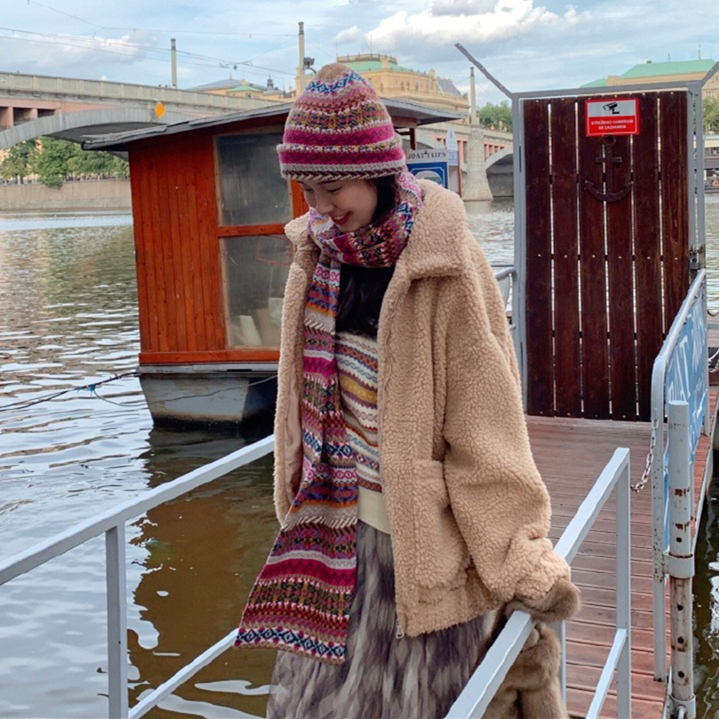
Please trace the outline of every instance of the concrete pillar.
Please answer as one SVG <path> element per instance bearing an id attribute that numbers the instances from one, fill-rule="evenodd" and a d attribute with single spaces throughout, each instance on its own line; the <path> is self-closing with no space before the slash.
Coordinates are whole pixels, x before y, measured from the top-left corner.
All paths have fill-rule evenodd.
<path id="1" fill-rule="evenodd" d="M 483 127 L 474 124 L 470 128 L 470 137 L 468 142 L 466 163 L 468 168 L 467 179 L 463 189 L 463 197 L 465 201 L 488 200 L 494 199 L 488 183 L 485 166 L 484 135 Z"/>
<path id="2" fill-rule="evenodd" d="M 14 122 L 14 115 L 13 108 L 9 106 L 0 106 L 0 127 L 9 128 L 13 126 Z"/>

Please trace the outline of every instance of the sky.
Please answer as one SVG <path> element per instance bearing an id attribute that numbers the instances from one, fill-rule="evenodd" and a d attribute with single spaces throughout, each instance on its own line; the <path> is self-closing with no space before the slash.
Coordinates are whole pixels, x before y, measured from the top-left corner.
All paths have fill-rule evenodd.
<path id="1" fill-rule="evenodd" d="M 0 71 L 158 85 L 171 85 L 171 37 L 177 40 L 178 87 L 185 89 L 231 77 L 263 85 L 271 78 L 277 88 L 292 89 L 299 57 L 298 24 L 304 22 L 306 56 L 313 58 L 315 70 L 343 55 L 369 52 L 393 55 L 401 65 L 425 72 L 434 69 L 440 77 L 450 78 L 463 93 L 470 88 L 470 63 L 455 46 L 460 43 L 512 92 L 570 88 L 610 75 L 619 75 L 638 63 L 719 58 L 719 15 L 717 0 L 584 0 L 571 4 L 557 0 L 321 0 L 45 0 L 0 0 Z M 477 70 L 477 103 L 500 102 L 505 97 Z"/>

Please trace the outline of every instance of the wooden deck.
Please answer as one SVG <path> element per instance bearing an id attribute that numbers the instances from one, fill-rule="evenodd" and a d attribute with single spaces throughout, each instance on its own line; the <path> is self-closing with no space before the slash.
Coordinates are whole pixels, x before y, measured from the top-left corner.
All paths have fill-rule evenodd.
<path id="1" fill-rule="evenodd" d="M 650 442 L 650 423 L 642 422 L 529 417 L 528 425 L 535 458 L 552 497 L 553 516 L 552 539 L 557 540 L 617 447 L 630 447 L 632 483 L 639 481 L 645 468 Z M 572 717 L 585 717 L 614 635 L 616 598 L 615 555 L 615 505 L 613 496 L 608 502 L 573 563 L 573 578 L 582 590 L 583 605 L 578 617 L 567 624 L 567 704 Z M 651 517 L 651 482 L 640 491 L 632 493 L 632 716 L 618 719 L 657 719 L 661 717 L 666 685 L 653 680 Z M 709 437 L 702 437 L 697 455 L 695 474 L 696 498 L 701 502 L 700 487 L 711 449 Z M 610 693 L 601 716 L 616 717 L 615 697 Z M 712 387 L 712 418 L 716 411 L 717 387 Z M 667 635 L 667 650 L 671 642 Z"/>

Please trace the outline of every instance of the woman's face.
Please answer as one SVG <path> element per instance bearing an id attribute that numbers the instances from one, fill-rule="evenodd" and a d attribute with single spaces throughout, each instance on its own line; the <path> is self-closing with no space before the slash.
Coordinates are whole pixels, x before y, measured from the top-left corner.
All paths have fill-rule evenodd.
<path id="1" fill-rule="evenodd" d="M 303 180 L 299 182 L 309 206 L 315 209 L 321 214 L 329 216 L 340 230 L 344 232 L 352 232 L 370 224 L 377 208 L 378 194 L 376 185 L 370 181 L 362 179 L 349 179 L 324 182 Z"/>

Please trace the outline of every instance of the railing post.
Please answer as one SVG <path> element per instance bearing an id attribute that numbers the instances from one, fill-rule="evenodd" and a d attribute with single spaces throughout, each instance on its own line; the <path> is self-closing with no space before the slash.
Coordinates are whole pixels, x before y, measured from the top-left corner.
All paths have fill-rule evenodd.
<path id="1" fill-rule="evenodd" d="M 551 623 L 552 628 L 556 633 L 560 643 L 561 659 L 559 673 L 560 686 L 562 701 L 566 706 L 567 698 L 567 686 L 566 663 L 566 621 L 562 621 L 560 622 Z"/>
<path id="2" fill-rule="evenodd" d="M 129 711 L 128 702 L 128 680 L 126 584 L 125 543 L 125 524 L 123 522 L 106 531 L 106 578 L 107 600 L 108 676 L 108 690 L 109 700 L 108 715 L 109 719 L 127 719 Z"/>
<path id="3" fill-rule="evenodd" d="M 692 549 L 691 526 L 692 509 L 691 505 L 692 487 L 691 457 L 692 453 L 689 424 L 689 405 L 685 402 L 668 402 L 669 485 L 670 489 L 670 538 L 668 562 L 670 585 L 671 649 L 672 702 L 676 708 L 685 708 L 687 719 L 696 719 L 696 700 L 693 687 L 693 672 L 692 579 L 694 575 L 694 557 Z"/>
<path id="4" fill-rule="evenodd" d="M 657 359 L 655 366 L 652 384 L 652 429 L 656 442 L 652 455 L 651 464 L 652 516 L 652 554 L 653 576 L 652 618 L 654 654 L 654 679 L 663 682 L 667 682 L 665 599 L 666 595 L 665 540 L 665 502 L 664 479 L 664 361 Z"/>
<path id="5" fill-rule="evenodd" d="M 616 622 L 617 630 L 625 630 L 626 638 L 617 663 L 617 717 L 631 717 L 631 479 L 629 462 L 627 462 L 617 483 L 616 521 L 617 533 L 617 554 L 616 558 L 617 584 L 617 607 Z"/>

